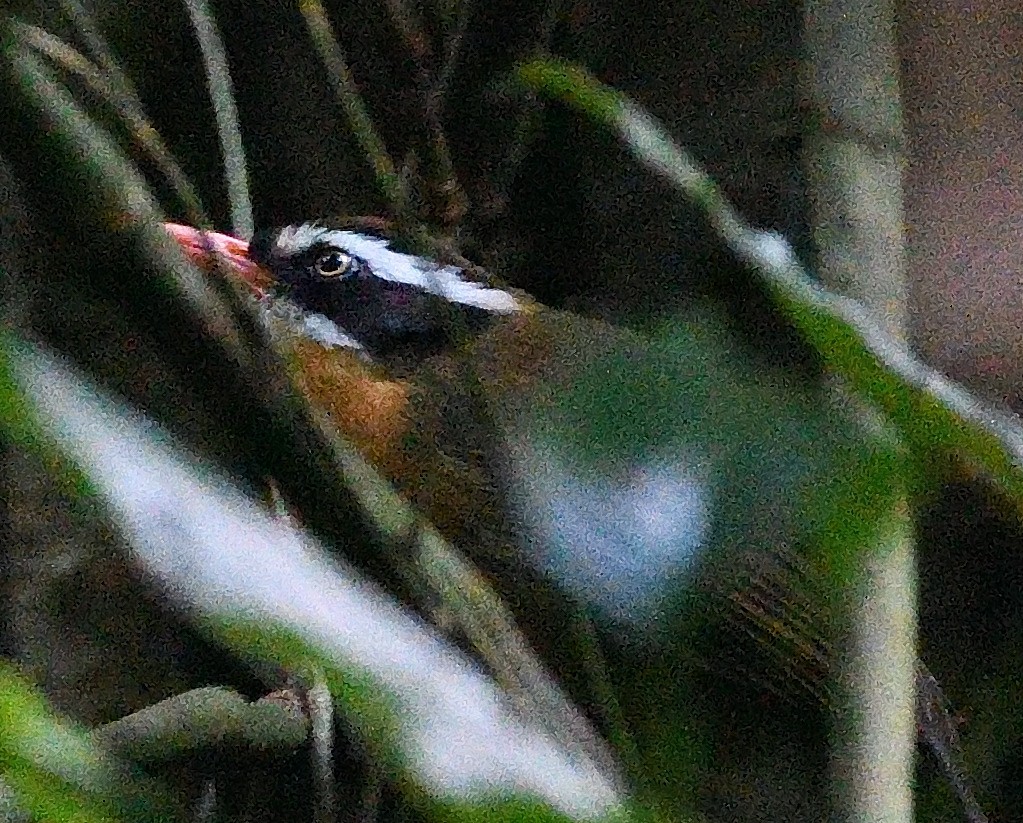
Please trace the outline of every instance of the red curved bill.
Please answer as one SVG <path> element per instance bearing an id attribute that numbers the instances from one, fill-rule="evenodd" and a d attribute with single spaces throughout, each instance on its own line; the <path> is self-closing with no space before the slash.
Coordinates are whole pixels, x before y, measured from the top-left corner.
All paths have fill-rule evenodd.
<path id="1" fill-rule="evenodd" d="M 194 264 L 207 271 L 214 271 L 214 260 L 218 258 L 225 262 L 231 271 L 261 297 L 274 285 L 272 275 L 264 268 L 248 258 L 248 243 L 235 237 L 217 232 L 203 231 L 187 225 L 165 222 L 163 227 L 179 244 Z"/>

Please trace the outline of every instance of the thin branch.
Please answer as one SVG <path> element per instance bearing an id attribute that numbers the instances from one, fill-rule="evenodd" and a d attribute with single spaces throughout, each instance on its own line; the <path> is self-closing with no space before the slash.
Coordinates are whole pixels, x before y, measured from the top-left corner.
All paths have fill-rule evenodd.
<path id="1" fill-rule="evenodd" d="M 457 178 L 443 126 L 443 116 L 447 94 L 459 61 L 469 23 L 472 18 L 473 0 L 461 0 L 454 29 L 445 39 L 444 60 L 435 80 L 425 75 L 420 77 L 421 92 L 423 96 L 423 112 L 439 174 L 445 181 L 442 193 L 446 201 L 442 217 L 445 224 L 454 225 L 461 221 L 467 208 L 467 197 Z"/>
<path id="2" fill-rule="evenodd" d="M 92 59 L 107 77 L 117 92 L 129 98 L 141 107 L 141 103 L 130 77 L 121 70 L 116 58 L 103 37 L 90 12 L 77 0 L 61 0 L 61 6 L 65 15 L 69 20 L 88 50 Z"/>
<path id="3" fill-rule="evenodd" d="M 444 48 L 444 60 L 427 101 L 428 106 L 434 109 L 436 117 L 440 118 L 450 84 L 458 65 L 462 52 L 466 34 L 474 9 L 473 0 L 460 0 L 455 26 L 445 39 Z"/>
<path id="4" fill-rule="evenodd" d="M 338 802 L 335 784 L 334 730 L 335 708 L 327 680 L 322 671 L 314 675 L 314 681 L 307 691 L 306 695 L 310 725 L 311 754 L 315 800 L 313 814 L 314 823 L 337 823 Z"/>
<path id="5" fill-rule="evenodd" d="M 545 106 L 543 100 L 533 90 L 526 90 L 524 104 L 510 143 L 493 176 L 492 189 L 496 196 L 482 206 L 485 218 L 493 220 L 506 210 L 509 199 L 509 194 L 519 170 L 542 127 L 542 117 Z M 554 29 L 562 14 L 563 0 L 551 0 L 546 5 L 533 55 L 535 59 L 544 59 L 550 56 Z"/>
<path id="6" fill-rule="evenodd" d="M 356 85 L 345 55 L 332 31 L 320 0 L 300 0 L 299 5 L 314 43 L 326 68 L 334 81 L 336 94 L 346 113 L 351 130 L 362 147 L 374 172 L 377 184 L 394 213 L 401 218 L 405 218 L 411 198 L 407 186 L 397 171 L 382 139 L 376 131 Z"/>
<path id="7" fill-rule="evenodd" d="M 248 186 L 244 152 L 237 110 L 224 46 L 206 0 L 184 0 L 202 53 L 210 96 L 217 122 L 217 129 L 224 159 L 224 168 L 232 217 L 234 235 L 247 239 L 253 235 L 254 227 L 251 198 Z"/>
<path id="8" fill-rule="evenodd" d="M 427 65 L 432 63 L 434 56 L 430 43 L 421 20 L 405 0 L 385 0 L 385 4 L 390 15 L 391 19 L 420 70 L 425 72 Z"/>
<path id="9" fill-rule="evenodd" d="M 23 25 L 17 30 L 28 46 L 65 72 L 78 77 L 88 90 L 113 108 L 140 150 L 156 167 L 171 186 L 184 210 L 188 222 L 194 225 L 203 225 L 207 223 L 203 206 L 195 190 L 160 138 L 159 134 L 146 116 L 128 78 L 119 71 L 109 71 L 104 67 L 99 67 L 69 45 L 55 36 L 35 26 Z"/>

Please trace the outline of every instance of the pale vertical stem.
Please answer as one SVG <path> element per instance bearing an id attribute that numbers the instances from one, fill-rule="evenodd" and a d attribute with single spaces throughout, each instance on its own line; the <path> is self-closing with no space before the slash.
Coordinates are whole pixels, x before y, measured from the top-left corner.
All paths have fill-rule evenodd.
<path id="1" fill-rule="evenodd" d="M 829 287 L 872 306 L 894 336 L 904 337 L 906 294 L 902 181 L 904 143 L 893 5 L 887 0 L 809 0 L 806 6 L 807 93 L 812 120 L 804 151 L 821 277 Z"/>
<path id="2" fill-rule="evenodd" d="M 844 700 L 839 710 L 833 766 L 838 808 L 843 818 L 852 821 L 912 821 L 912 780 L 916 734 L 915 705 L 916 664 L 915 569 L 912 520 L 904 507 L 898 508 L 866 563 L 861 588 L 855 592 L 850 614 L 855 618 L 838 661 L 838 675 Z"/>
<path id="3" fill-rule="evenodd" d="M 888 0 L 809 0 L 806 5 L 807 92 L 815 128 L 806 141 L 806 160 L 821 274 L 827 285 L 871 305 L 892 334 L 905 338 L 906 296 L 902 194 L 903 136 L 893 4 Z M 904 496 L 896 493 L 892 512 L 877 514 L 884 527 L 877 535 L 875 545 L 864 547 L 860 581 L 843 600 L 846 605 L 836 668 L 839 703 L 833 750 L 833 774 L 839 818 L 851 821 L 913 821 L 912 784 L 915 752 L 916 586 L 912 522 Z"/>

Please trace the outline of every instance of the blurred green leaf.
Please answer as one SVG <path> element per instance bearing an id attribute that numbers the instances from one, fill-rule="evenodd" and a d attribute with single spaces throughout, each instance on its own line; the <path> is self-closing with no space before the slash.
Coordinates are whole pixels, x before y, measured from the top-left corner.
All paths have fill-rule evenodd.
<path id="1" fill-rule="evenodd" d="M 991 408 L 915 357 L 904 344 L 887 333 L 869 310 L 857 302 L 828 291 L 815 282 L 797 260 L 791 246 L 780 236 L 750 228 L 727 200 L 719 187 L 649 114 L 584 71 L 556 61 L 536 61 L 520 68 L 520 77 L 532 89 L 581 109 L 594 121 L 616 132 L 637 158 L 701 206 L 725 243 L 741 258 L 753 266 L 785 315 L 814 347 L 824 363 L 862 397 L 886 413 L 901 432 L 919 465 L 929 467 L 928 481 L 941 481 L 932 475 L 936 467 L 960 460 L 990 476 L 1011 498 L 1018 509 L 1023 510 L 1023 428 L 1004 412 Z"/>
<path id="2" fill-rule="evenodd" d="M 500 457 L 509 467 L 515 518 L 528 525 L 521 561 L 539 569 L 590 609 L 611 640 L 610 678 L 621 690 L 621 710 L 633 728 L 644 772 L 635 778 L 664 805 L 685 810 L 712 769 L 713 730 L 701 718 L 693 669 L 708 659 L 715 670 L 741 680 L 761 657 L 773 660 L 770 686 L 809 702 L 838 704 L 832 667 L 845 602 L 861 587 L 868 558 L 889 549 L 892 522 L 904 524 L 908 461 L 894 432 L 843 394 L 754 361 L 713 306 L 701 305 L 651 333 L 634 332 L 565 313 L 547 312 L 539 323 L 499 335 L 484 348 L 478 371 L 502 439 Z M 505 379 L 506 348 L 525 334 L 544 355 L 527 381 Z M 731 626 L 742 643 L 722 642 L 721 626 Z"/>
<path id="3" fill-rule="evenodd" d="M 382 760 L 405 773 L 414 797 L 420 795 L 432 810 L 483 803 L 494 819 L 516 819 L 522 798 L 537 798 L 568 819 L 591 819 L 624 814 L 628 804 L 615 778 L 595 763 L 566 750 L 528 720 L 512 714 L 500 690 L 461 655 L 350 568 L 329 558 L 311 539 L 284 522 L 273 520 L 214 471 L 181 457 L 144 419 L 99 397 L 70 370 L 40 350 L 12 347 L 7 339 L 3 356 L 44 427 L 88 474 L 141 561 L 180 605 L 192 611 L 200 624 L 245 659 L 283 665 L 302 674 L 323 670 L 337 698 Z"/>

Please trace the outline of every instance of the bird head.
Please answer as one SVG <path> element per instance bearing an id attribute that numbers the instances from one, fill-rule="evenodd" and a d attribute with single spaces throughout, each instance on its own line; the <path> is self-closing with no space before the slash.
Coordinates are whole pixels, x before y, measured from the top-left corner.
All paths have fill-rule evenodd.
<path id="1" fill-rule="evenodd" d="M 382 231 L 363 226 L 330 226 L 311 222 L 258 232 L 249 243 L 224 235 L 168 223 L 168 229 L 196 261 L 205 260 L 211 252 L 221 255 L 258 296 L 269 296 L 277 312 L 302 325 L 305 334 L 320 343 L 358 349 L 373 359 L 385 362 L 416 361 L 453 345 L 459 334 L 483 331 L 499 316 L 517 314 L 526 308 L 523 298 L 474 278 L 467 267 L 448 264 L 400 250 Z"/>

